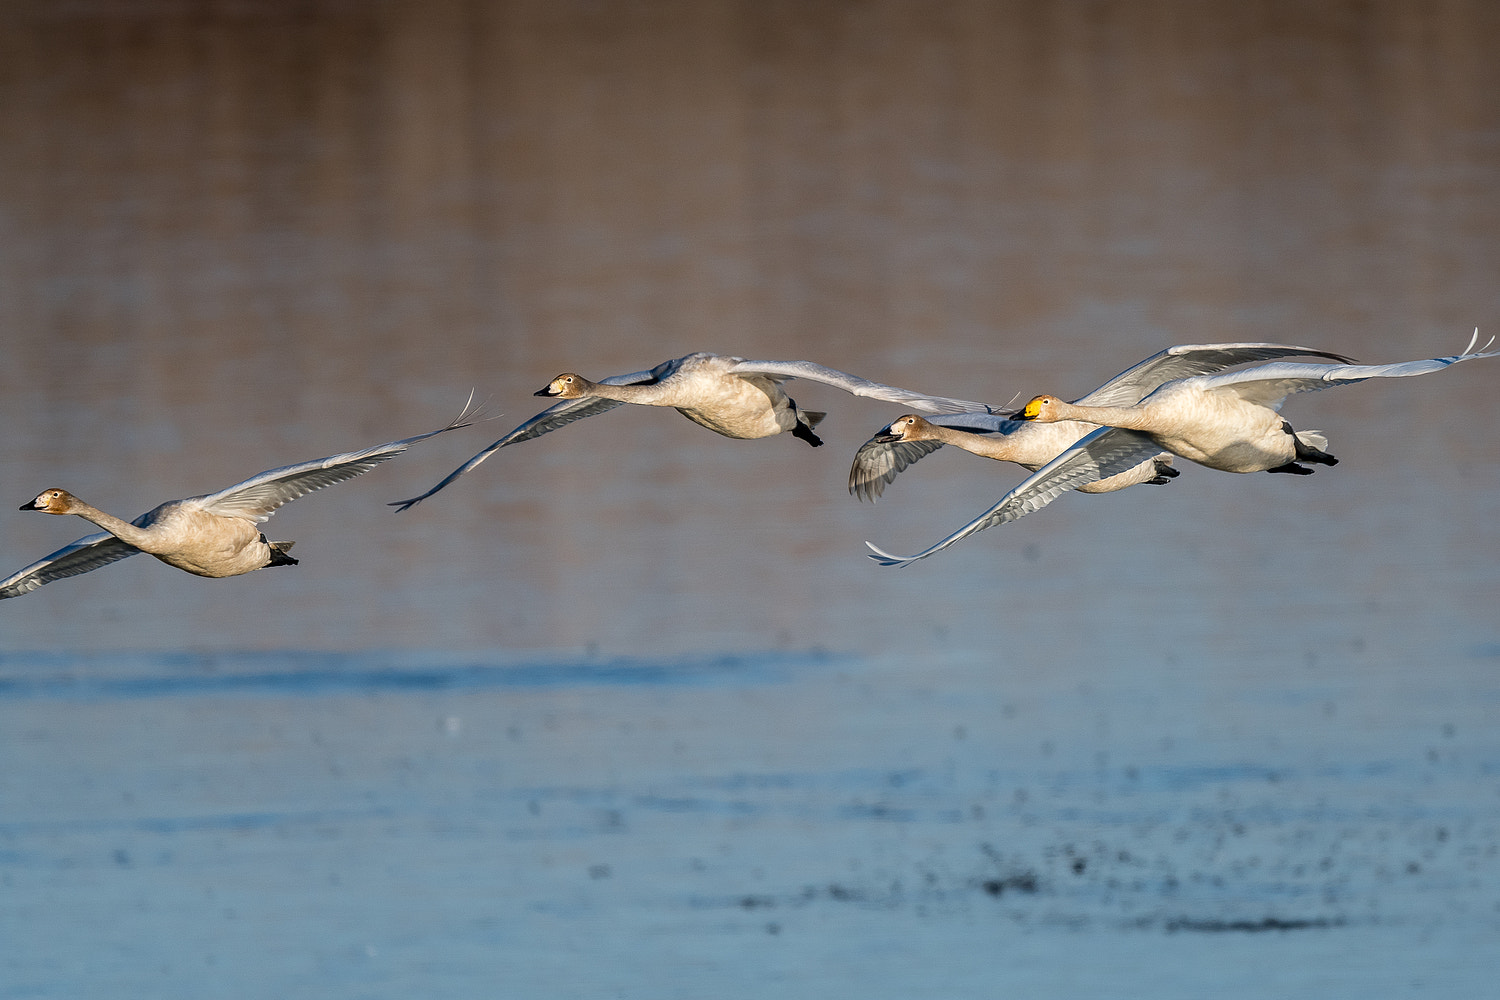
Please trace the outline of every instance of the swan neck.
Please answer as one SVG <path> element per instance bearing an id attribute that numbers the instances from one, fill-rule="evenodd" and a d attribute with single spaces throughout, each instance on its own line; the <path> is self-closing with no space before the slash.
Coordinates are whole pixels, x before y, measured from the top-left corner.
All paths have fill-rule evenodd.
<path id="1" fill-rule="evenodd" d="M 149 533 L 140 527 L 96 508 L 74 497 L 68 512 L 91 522 L 120 539 L 139 548 L 144 548 L 150 537 Z"/>
<path id="2" fill-rule="evenodd" d="M 584 385 L 584 395 L 631 403 L 649 402 L 657 397 L 659 393 L 655 385 L 609 385 L 589 382 Z"/>
<path id="3" fill-rule="evenodd" d="M 1143 413 L 1136 407 L 1102 406 L 1085 406 L 1063 403 L 1055 406 L 1055 414 L 1057 420 L 1077 420 L 1102 425 L 1139 430 L 1143 429 Z"/>
<path id="4" fill-rule="evenodd" d="M 990 450 L 987 446 L 991 443 L 989 439 L 982 436 L 968 433 L 936 423 L 929 423 L 929 429 L 922 437 L 980 455 L 985 455 Z"/>

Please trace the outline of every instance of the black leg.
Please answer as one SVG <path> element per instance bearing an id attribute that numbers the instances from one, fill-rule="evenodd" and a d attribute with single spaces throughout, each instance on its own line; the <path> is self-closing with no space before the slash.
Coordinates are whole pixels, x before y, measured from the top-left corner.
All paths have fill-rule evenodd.
<path id="1" fill-rule="evenodd" d="M 816 447 L 824 444 L 821 438 L 816 435 L 810 427 L 799 420 L 792 431 L 794 436 L 808 442 L 812 446 Z"/>

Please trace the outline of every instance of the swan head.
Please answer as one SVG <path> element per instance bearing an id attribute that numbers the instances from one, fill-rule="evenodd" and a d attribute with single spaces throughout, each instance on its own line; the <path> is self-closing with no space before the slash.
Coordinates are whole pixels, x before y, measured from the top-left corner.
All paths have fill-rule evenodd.
<path id="1" fill-rule="evenodd" d="M 1010 419 L 1027 421 L 1048 422 L 1064 419 L 1057 414 L 1058 407 L 1064 402 L 1059 397 L 1044 394 L 1034 397 L 1021 409 L 1010 415 Z"/>
<path id="2" fill-rule="evenodd" d="M 931 437 L 932 424 L 924 418 L 915 414 L 907 414 L 894 421 L 872 439 L 877 443 L 890 443 L 899 441 L 922 440 Z"/>
<path id="3" fill-rule="evenodd" d="M 578 398 L 589 395 L 588 388 L 591 384 L 581 376 L 574 373 L 564 373 L 555 378 L 544 388 L 534 393 L 534 396 L 570 399 Z"/>
<path id="4" fill-rule="evenodd" d="M 71 513 L 76 499 L 65 490 L 57 488 L 51 488 L 44 491 L 31 501 L 18 509 L 24 511 L 33 510 L 52 514 L 63 515 Z"/>

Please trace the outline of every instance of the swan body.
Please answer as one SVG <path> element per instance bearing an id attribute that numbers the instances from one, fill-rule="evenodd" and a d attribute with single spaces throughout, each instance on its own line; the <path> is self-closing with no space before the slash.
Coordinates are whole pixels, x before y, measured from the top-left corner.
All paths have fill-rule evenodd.
<path id="1" fill-rule="evenodd" d="M 782 390 L 782 382 L 797 378 L 824 383 L 856 395 L 890 401 L 930 413 L 993 412 L 987 404 L 924 394 L 872 381 L 808 361 L 753 361 L 731 356 L 700 352 L 663 362 L 650 370 L 608 377 L 595 382 L 573 372 L 561 374 L 535 395 L 563 400 L 526 421 L 483 450 L 423 495 L 390 504 L 401 510 L 409 509 L 466 474 L 500 448 L 536 437 L 627 403 L 675 408 L 691 421 L 729 438 L 760 439 L 788 432 L 816 447 L 823 443 L 812 430 L 826 414 L 802 409 Z"/>
<path id="2" fill-rule="evenodd" d="M 288 553 L 294 542 L 268 540 L 257 526 L 285 504 L 311 492 L 353 478 L 398 455 L 420 440 L 468 425 L 475 413 L 467 406 L 456 420 L 437 430 L 364 449 L 269 470 L 216 493 L 169 501 L 128 522 L 105 512 L 56 487 L 45 490 L 19 510 L 80 516 L 105 530 L 80 539 L 0 581 L 0 599 L 18 597 L 55 580 L 84 573 L 143 551 L 168 564 L 201 577 L 218 578 L 236 576 L 266 567 L 298 564 Z"/>
<path id="3" fill-rule="evenodd" d="M 850 494 L 874 501 L 894 478 L 919 459 L 947 444 L 993 459 L 1014 462 L 1035 472 L 1099 425 L 1081 420 L 1040 424 L 1002 415 L 987 407 L 983 411 L 940 416 L 904 428 L 905 416 L 882 430 L 857 451 L 849 476 Z M 1236 365 L 1293 356 L 1312 356 L 1347 362 L 1347 358 L 1306 347 L 1266 343 L 1227 343 L 1172 346 L 1135 364 L 1077 401 L 1081 405 L 1107 406 L 1135 403 L 1167 381 L 1218 371 Z M 1084 492 L 1110 492 L 1138 483 L 1160 483 L 1176 474 L 1164 448 L 1156 456 L 1144 458 L 1138 467 L 1077 487 Z"/>
<path id="4" fill-rule="evenodd" d="M 1047 394 L 1031 399 L 1016 417 L 1041 422 L 1087 420 L 1144 434 L 1172 453 L 1208 467 L 1234 473 L 1268 472 L 1307 475 L 1314 471 L 1301 463 L 1336 464 L 1321 433 L 1295 430 L 1278 412 L 1289 395 L 1353 384 L 1372 378 L 1409 377 L 1439 371 L 1460 362 L 1500 355 L 1476 350 L 1478 330 L 1464 351 L 1457 355 L 1382 365 L 1320 365 L 1292 362 L 1270 363 L 1230 373 L 1194 376 L 1165 383 L 1134 405 L 1093 406 L 1069 404 Z"/>

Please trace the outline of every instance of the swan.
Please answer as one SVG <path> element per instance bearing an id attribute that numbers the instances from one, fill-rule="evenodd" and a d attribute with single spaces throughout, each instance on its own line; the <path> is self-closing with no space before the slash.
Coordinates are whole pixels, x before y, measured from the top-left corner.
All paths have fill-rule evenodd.
<path id="1" fill-rule="evenodd" d="M 1064 493 L 1094 483 L 1131 474 L 1143 464 L 1156 461 L 1161 452 L 1160 446 L 1148 436 L 1119 428 L 1105 426 L 1088 433 L 1007 493 L 991 508 L 943 540 L 912 556 L 895 556 L 867 541 L 871 559 L 883 566 L 903 566 L 928 557 L 985 528 L 1016 520 L 1045 506 Z"/>
<path id="2" fill-rule="evenodd" d="M 469 425 L 478 412 L 469 405 L 448 425 L 430 432 L 368 448 L 268 470 L 216 493 L 169 501 L 128 522 L 104 512 L 60 488 L 48 488 L 19 510 L 80 516 L 106 530 L 83 537 L 0 581 L 0 599 L 18 597 L 57 579 L 78 575 L 141 552 L 195 575 L 213 578 L 236 576 L 270 566 L 296 565 L 299 561 L 288 554 L 293 541 L 268 541 L 256 526 L 283 505 L 313 491 L 354 478 L 405 451 L 417 441 Z"/>
<path id="3" fill-rule="evenodd" d="M 1035 472 L 1098 425 L 1094 423 L 1075 421 L 1041 424 L 1019 420 L 987 408 L 985 412 L 964 413 L 927 419 L 907 414 L 880 431 L 857 451 L 849 474 L 849 492 L 861 499 L 875 500 L 896 476 L 917 461 L 946 444 L 989 458 L 1017 463 Z M 1173 345 L 1137 363 L 1078 400 L 1078 405 L 1111 405 L 1135 403 L 1166 381 L 1219 371 L 1235 365 L 1294 356 L 1312 356 L 1347 362 L 1351 359 L 1310 348 L 1270 343 Z M 1078 487 L 1082 492 L 1109 492 L 1140 483 L 1162 484 L 1179 473 L 1171 465 L 1171 455 L 1160 448 L 1157 455 L 1144 458 L 1138 466 Z"/>
<path id="4" fill-rule="evenodd" d="M 1182 457 L 1230 472 L 1266 471 L 1306 475 L 1314 471 L 1296 464 L 1303 461 L 1331 465 L 1338 461 L 1326 452 L 1326 439 L 1316 431 L 1294 431 L 1276 412 L 1288 395 L 1384 377 L 1407 377 L 1439 371 L 1463 361 L 1500 356 L 1500 352 L 1484 353 L 1495 339 L 1476 352 L 1478 331 L 1459 355 L 1382 365 L 1275 362 L 1230 373 L 1194 376 L 1167 382 L 1134 406 L 1074 407 L 1051 396 L 1037 396 L 1017 415 L 1024 419 L 1063 420 L 1083 418 L 1110 421 L 1084 437 L 1003 497 L 997 504 L 942 541 L 913 556 L 895 556 L 867 542 L 872 559 L 884 566 L 901 566 L 929 556 L 978 531 L 1019 518 L 1042 507 L 1071 488 L 1115 474 L 1164 447 Z"/>
<path id="5" fill-rule="evenodd" d="M 760 439 L 788 432 L 816 447 L 824 443 L 812 430 L 826 414 L 802 409 L 781 389 L 781 383 L 797 378 L 828 384 L 852 394 L 896 403 L 930 413 L 995 412 L 988 404 L 919 393 L 873 381 L 808 361 L 761 361 L 705 352 L 699 352 L 663 362 L 650 370 L 608 377 L 596 383 L 572 372 L 561 374 L 534 395 L 564 400 L 524 422 L 480 452 L 424 494 L 389 504 L 404 511 L 427 499 L 473 469 L 500 448 L 546 434 L 581 419 L 602 413 L 625 403 L 672 407 L 694 422 L 731 439 Z"/>
<path id="6" fill-rule="evenodd" d="M 1229 373 L 1193 376 L 1164 383 L 1137 403 L 1129 405 L 1074 405 L 1049 395 L 1036 396 L 1014 415 L 1019 419 L 1042 422 L 1082 420 L 1139 432 L 1174 454 L 1210 468 L 1236 473 L 1264 472 L 1308 475 L 1315 471 L 1300 463 L 1335 465 L 1338 460 L 1326 451 L 1327 441 L 1318 431 L 1296 431 L 1278 412 L 1289 395 L 1356 383 L 1372 378 L 1408 377 L 1439 371 L 1463 361 L 1500 356 L 1500 352 L 1484 353 L 1494 342 L 1494 337 L 1476 352 L 1478 329 L 1465 349 L 1457 355 L 1381 365 L 1322 365 L 1280 361 Z"/>

